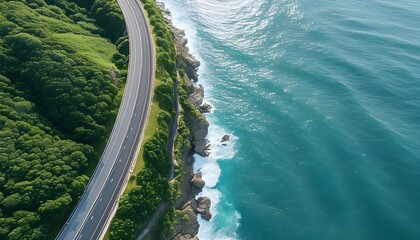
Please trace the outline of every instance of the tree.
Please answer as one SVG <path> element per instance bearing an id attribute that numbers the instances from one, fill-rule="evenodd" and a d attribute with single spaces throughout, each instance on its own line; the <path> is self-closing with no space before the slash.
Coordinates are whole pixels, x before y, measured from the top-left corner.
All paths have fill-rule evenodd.
<path id="1" fill-rule="evenodd" d="M 54 200 L 49 200 L 41 205 L 38 209 L 38 211 L 42 214 L 47 215 L 51 217 L 59 217 L 65 213 L 69 206 L 72 201 L 72 199 L 70 195 L 66 193 L 66 194 L 63 195 Z"/>
<path id="2" fill-rule="evenodd" d="M 107 69 L 86 56 L 86 54 L 102 54 L 88 50 L 82 55 L 80 46 L 70 40 L 66 42 L 56 37 L 62 34 L 71 34 L 77 40 L 85 38 L 100 38 L 97 34 L 101 31 L 91 13 L 77 4 L 89 8 L 93 5 L 93 1 L 63 0 L 11 0 L 2 2 L 0 8 L 0 171 L 0 239 L 45 239 L 52 226 L 61 220 L 84 191 L 89 178 L 84 173 L 88 164 L 97 161 L 98 157 L 90 144 L 96 143 L 105 136 L 105 124 L 118 107 L 118 90 L 112 82 Z M 115 12 L 118 16 L 113 16 L 111 21 L 105 15 L 103 20 L 112 22 L 117 18 L 122 19 L 122 14 Z M 112 32 L 122 31 L 118 25 L 118 29 L 106 29 Z"/>
<path id="3" fill-rule="evenodd" d="M 19 34 L 8 35 L 5 37 L 6 43 L 10 45 L 11 48 L 14 52 L 16 56 L 21 59 L 29 56 L 34 52 L 40 50 L 42 47 L 42 42 L 36 37 L 32 35 L 25 33 L 17 33 Z"/>

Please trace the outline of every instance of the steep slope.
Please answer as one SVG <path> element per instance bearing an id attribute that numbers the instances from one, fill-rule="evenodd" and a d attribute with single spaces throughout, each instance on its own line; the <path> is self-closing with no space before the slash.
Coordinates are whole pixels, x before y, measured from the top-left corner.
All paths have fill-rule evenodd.
<path id="1" fill-rule="evenodd" d="M 45 239 L 49 233 L 54 232 L 53 227 L 60 224 L 70 212 L 85 188 L 88 180 L 89 170 L 94 167 L 103 148 L 108 132 L 108 126 L 112 125 L 121 97 L 119 93 L 126 73 L 125 56 L 118 51 L 117 44 L 124 48 L 124 38 L 116 39 L 123 33 L 122 16 L 115 8 L 115 1 L 87 1 L 82 7 L 71 1 L 53 0 L 34 0 L 8 1 L 0 0 L 0 7 L 0 239 Z M 109 23 L 119 24 L 117 28 Z M 109 27 L 107 31 L 103 30 L 105 26 Z M 104 8 L 109 10 L 105 15 Z M 117 40 L 115 44 L 110 39 Z"/>

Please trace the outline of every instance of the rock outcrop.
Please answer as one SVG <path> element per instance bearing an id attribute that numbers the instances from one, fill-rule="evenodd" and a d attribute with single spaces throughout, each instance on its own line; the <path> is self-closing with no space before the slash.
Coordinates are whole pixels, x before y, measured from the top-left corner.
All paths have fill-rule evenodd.
<path id="1" fill-rule="evenodd" d="M 208 197 L 201 197 L 197 199 L 192 199 L 185 203 L 182 207 L 181 214 L 178 216 L 177 223 L 174 227 L 176 233 L 173 239 L 178 240 L 199 240 L 197 236 L 198 231 L 200 226 L 197 219 L 197 214 L 201 215 L 202 219 L 209 221 L 213 215 L 210 213 L 211 201 Z"/>
<path id="2" fill-rule="evenodd" d="M 204 94 L 204 87 L 201 85 L 195 86 L 190 83 L 186 85 L 190 88 L 188 88 L 188 97 L 191 103 L 195 105 L 197 107 L 201 106 L 203 104 Z M 188 86 L 189 85 L 191 86 Z"/>
<path id="3" fill-rule="evenodd" d="M 197 71 L 200 65 L 200 61 L 194 56 L 190 54 L 189 49 L 187 46 L 188 40 L 185 36 L 185 31 L 177 28 L 173 24 L 171 18 L 171 14 L 169 10 L 165 8 L 164 3 L 158 3 L 158 6 L 162 13 L 166 22 L 167 22 L 170 29 L 174 36 L 174 40 L 175 46 L 180 57 L 177 62 L 177 68 L 183 68 L 189 79 L 191 79 L 196 82 L 198 79 L 198 75 Z"/>
<path id="4" fill-rule="evenodd" d="M 221 143 L 226 142 L 230 140 L 231 136 L 227 134 L 225 134 L 220 140 Z"/>
<path id="5" fill-rule="evenodd" d="M 197 199 L 197 203 L 198 205 L 196 209 L 196 212 L 200 214 L 203 219 L 208 221 L 211 219 L 212 215 L 210 212 L 211 202 L 210 198 L 206 197 L 200 197 Z"/>
<path id="6" fill-rule="evenodd" d="M 211 201 L 208 197 L 201 197 L 196 200 L 196 194 L 200 193 L 205 185 L 201 172 L 193 173 L 192 167 L 193 161 L 192 153 L 188 153 L 182 158 L 183 169 L 187 170 L 187 175 L 181 185 L 181 195 L 178 200 L 174 205 L 176 209 L 181 210 L 181 214 L 176 221 L 175 234 L 171 239 L 182 240 L 199 240 L 197 235 L 199 228 L 199 224 L 197 220 L 197 214 L 201 215 L 202 219 L 211 220 L 212 214 L 210 213 Z M 186 88 L 189 101 L 202 113 L 210 112 L 213 107 L 209 104 L 204 102 L 204 86 L 195 84 L 198 79 L 197 71 L 200 65 L 200 61 L 190 54 L 187 45 L 188 41 L 185 35 L 185 31 L 178 29 L 172 24 L 170 11 L 166 9 L 164 3 L 158 3 L 158 6 L 163 14 L 164 18 L 173 34 L 175 46 L 179 57 L 177 61 L 177 68 L 184 68 L 185 76 L 184 74 Z M 210 152 L 210 144 L 207 138 L 209 124 L 204 115 L 193 112 L 184 112 L 184 120 L 190 131 L 190 140 L 193 152 L 197 153 L 202 156 L 208 156 Z"/>
<path id="7" fill-rule="evenodd" d="M 191 113 L 186 113 L 186 116 L 185 121 L 191 133 L 191 140 L 193 147 L 193 151 L 201 155 L 202 156 L 208 156 L 209 154 L 210 146 L 209 142 L 206 138 L 208 131 L 209 124 L 207 120 L 203 117 L 199 117 L 195 116 Z"/>
<path id="8" fill-rule="evenodd" d="M 178 230 L 181 230 L 177 232 L 181 232 L 185 234 L 196 235 L 198 232 L 199 224 L 197 220 L 197 216 L 193 207 L 189 206 L 188 206 L 181 212 L 188 217 L 188 224 L 181 227 L 183 228 Z"/>
<path id="9" fill-rule="evenodd" d="M 198 77 L 197 71 L 200 65 L 200 61 L 196 59 L 196 57 L 189 53 L 189 49 L 187 46 L 188 40 L 185 36 L 185 31 L 177 28 L 172 24 L 170 17 L 170 12 L 165 8 L 164 4 L 160 4 L 159 6 L 165 16 L 166 21 L 167 21 L 174 36 L 174 40 L 177 51 L 180 57 L 177 62 L 177 67 L 184 69 L 189 81 L 185 81 L 188 89 L 188 97 L 191 103 L 192 103 L 199 109 L 201 113 L 207 113 L 211 111 L 212 107 L 209 103 L 203 103 L 204 93 L 204 88 L 201 84 L 197 86 L 192 83 L 189 80 L 192 80 L 197 83 Z"/>
<path id="10" fill-rule="evenodd" d="M 207 113 L 211 112 L 212 108 L 213 108 L 212 105 L 211 105 L 208 103 L 204 103 L 198 107 L 201 113 Z"/>
<path id="11" fill-rule="evenodd" d="M 175 45 L 177 49 L 178 53 L 180 57 L 177 62 L 177 67 L 179 68 L 183 68 L 188 77 L 194 81 L 198 81 L 198 75 L 197 71 L 200 65 L 200 61 L 196 59 L 197 58 L 189 53 L 189 49 L 186 45 L 188 42 L 187 38 L 185 38 L 185 31 L 183 30 L 178 29 L 171 24 L 170 23 L 170 28 L 172 32 L 174 35 Z"/>
<path id="12" fill-rule="evenodd" d="M 202 173 L 200 172 L 196 172 L 198 173 L 194 174 L 192 179 L 191 180 L 192 186 L 192 190 L 194 194 L 197 194 L 201 192 L 205 185 L 205 181 L 202 178 Z"/>
<path id="13" fill-rule="evenodd" d="M 174 36 L 174 41 L 178 56 L 180 56 L 177 63 L 177 67 L 184 69 L 187 76 L 186 80 L 187 92 L 190 102 L 198 108 L 202 112 L 211 111 L 211 105 L 207 104 L 203 105 L 204 91 L 204 87 L 201 85 L 196 86 L 191 80 L 195 82 L 198 81 L 198 76 L 197 72 L 200 62 L 193 55 L 189 53 L 189 48 L 185 45 L 189 42 L 185 36 L 185 31 L 179 29 L 174 26 L 171 20 L 171 14 L 169 10 L 165 8 L 164 3 L 158 2 L 158 6 L 163 15 L 163 16 Z M 193 149 L 194 151 L 202 156 L 209 156 L 210 145 L 209 142 L 206 138 L 209 124 L 204 116 L 198 117 L 188 112 L 186 118 L 186 123 L 191 133 Z"/>
<path id="14" fill-rule="evenodd" d="M 190 239 L 198 240 L 197 234 L 200 226 L 197 220 L 197 214 L 200 214 L 203 219 L 209 221 L 213 215 L 210 213 L 211 201 L 208 197 L 201 197 L 196 200 L 192 199 L 184 204 L 180 216 L 178 216 L 177 223 L 174 227 L 176 234 L 172 239 L 181 240 L 192 240 Z"/>
<path id="15" fill-rule="evenodd" d="M 210 147 L 211 147 L 210 143 L 208 139 L 201 139 L 197 141 L 194 141 L 194 151 L 202 156 L 209 156 L 210 152 Z"/>
<path id="16" fill-rule="evenodd" d="M 115 68 L 111 66 L 108 70 L 109 73 L 113 84 L 117 87 L 120 87 L 120 85 L 118 81 L 118 77 L 119 73 L 114 69 Z"/>
<path id="17" fill-rule="evenodd" d="M 206 113 L 211 112 L 213 106 L 209 104 L 204 102 L 204 87 L 200 84 L 197 86 L 194 84 L 187 78 L 186 80 L 187 92 L 189 100 L 189 101 L 197 107 L 201 113 Z"/>
<path id="18" fill-rule="evenodd" d="M 177 224 L 174 226 L 176 234 L 173 238 L 174 239 L 198 239 L 196 236 L 198 232 L 200 226 L 197 220 L 197 216 L 195 211 L 192 206 L 188 205 L 182 210 L 182 214 L 177 220 Z"/>
<path id="19" fill-rule="evenodd" d="M 208 197 L 200 197 L 196 200 L 192 199 L 184 204 L 181 211 L 181 215 L 178 216 L 177 223 L 174 227 L 176 233 L 173 239 L 181 240 L 182 239 L 198 239 L 196 236 L 198 232 L 200 226 L 197 220 L 197 214 L 200 214 L 203 219 L 209 221 L 213 215 L 210 213 L 211 201 Z"/>
<path id="20" fill-rule="evenodd" d="M 199 240 L 199 238 L 197 236 L 188 234 L 179 234 L 177 235 L 172 239 L 177 240 Z"/>

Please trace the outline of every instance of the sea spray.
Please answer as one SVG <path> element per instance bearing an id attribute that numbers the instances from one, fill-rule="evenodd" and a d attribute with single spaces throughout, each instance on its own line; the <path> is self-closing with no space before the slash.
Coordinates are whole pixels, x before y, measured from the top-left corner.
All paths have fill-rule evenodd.
<path id="1" fill-rule="evenodd" d="M 212 104 L 212 112 L 205 114 L 210 124 L 209 129 L 208 138 L 211 145 L 211 151 L 209 157 L 203 157 L 197 154 L 194 155 L 195 162 L 194 165 L 194 172 L 201 171 L 206 184 L 202 192 L 196 197 L 205 196 L 210 198 L 212 203 L 211 208 L 212 218 L 209 222 L 199 218 L 200 227 L 198 237 L 203 240 L 210 239 L 235 239 L 236 235 L 236 230 L 240 225 L 239 221 L 241 217 L 239 212 L 235 209 L 231 203 L 222 203 L 229 206 L 220 210 L 220 204 L 223 197 L 221 193 L 217 188 L 218 181 L 221 174 L 221 170 L 218 161 L 232 159 L 236 153 L 235 146 L 238 138 L 221 126 L 216 124 L 218 121 L 213 112 L 218 110 Z M 218 100 L 212 94 L 212 89 L 211 80 L 207 82 L 206 75 L 206 62 L 202 60 L 199 49 L 197 46 L 198 42 L 194 23 L 189 20 L 187 10 L 181 8 L 175 3 L 171 1 L 162 1 L 171 12 L 172 22 L 176 27 L 185 31 L 188 39 L 188 45 L 191 54 L 197 57 L 201 62 L 199 73 L 202 74 L 199 81 L 205 88 L 205 97 L 204 101 L 210 104 Z M 230 137 L 229 141 L 221 142 L 221 138 L 228 133 Z M 229 208 L 229 212 L 224 211 Z"/>
<path id="2" fill-rule="evenodd" d="M 210 180 L 216 182 L 212 194 L 217 195 L 216 215 L 209 224 L 204 222 L 199 235 L 204 239 L 222 239 L 226 237 L 241 239 L 321 239 L 325 240 L 418 239 L 420 235 L 420 180 L 420 94 L 420 33 L 419 28 L 420 4 L 419 0 L 395 1 L 362 1 L 244 0 L 173 0 L 170 4 L 175 5 L 174 14 L 184 17 L 188 24 L 183 26 L 190 38 L 192 50 L 207 67 L 200 74 L 209 100 L 218 109 L 208 116 L 213 126 L 217 124 L 240 138 L 234 145 L 235 154 L 231 161 L 215 161 L 221 170 L 221 176 Z M 235 237 L 230 229 L 235 213 L 235 209 L 240 212 L 240 224 Z"/>
<path id="3" fill-rule="evenodd" d="M 199 218 L 200 228 L 198 235 L 199 239 L 235 239 L 236 235 L 236 229 L 239 227 L 240 213 L 234 209 L 231 203 L 223 202 L 223 197 L 221 192 L 216 188 L 221 174 L 221 170 L 218 161 L 227 160 L 232 159 L 236 153 L 235 144 L 239 139 L 233 135 L 230 135 L 230 140 L 226 142 L 221 142 L 221 138 L 226 132 L 221 126 L 214 124 L 212 120 L 215 120 L 211 114 L 207 114 L 208 121 L 210 122 L 208 138 L 212 147 L 210 155 L 207 157 L 203 157 L 197 154 L 194 155 L 195 160 L 194 167 L 194 171 L 201 171 L 206 184 L 202 192 L 197 196 L 207 196 L 212 200 L 211 212 L 213 216 L 210 222 L 200 219 Z M 230 208 L 230 211 L 225 211 Z"/>

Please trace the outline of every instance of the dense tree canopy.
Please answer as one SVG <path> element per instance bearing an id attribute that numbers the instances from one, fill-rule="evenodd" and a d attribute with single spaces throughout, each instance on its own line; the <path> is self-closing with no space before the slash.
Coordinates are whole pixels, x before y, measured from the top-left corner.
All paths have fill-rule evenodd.
<path id="1" fill-rule="evenodd" d="M 147 139 L 143 146 L 143 157 L 145 164 L 145 168 L 140 171 L 136 176 L 137 182 L 137 186 L 129 192 L 123 195 L 119 202 L 119 207 L 110 227 L 110 239 L 134 239 L 139 232 L 151 218 L 162 201 L 170 203 L 173 199 L 167 178 L 169 174 L 171 160 L 167 152 L 167 147 L 169 131 L 172 120 L 175 115 L 173 93 L 174 95 L 174 86 L 173 81 L 177 78 L 176 65 L 176 55 L 172 37 L 172 34 L 164 22 L 163 17 L 153 0 L 142 1 L 146 10 L 151 24 L 155 39 L 157 68 L 156 73 L 158 83 L 155 88 L 154 98 L 161 110 L 158 116 L 158 129 L 154 135 Z M 121 53 L 125 53 L 125 42 L 121 39 L 118 44 Z M 171 228 L 169 226 L 166 231 L 162 231 L 163 236 L 170 232 Z"/>
<path id="2" fill-rule="evenodd" d="M 106 130 L 104 126 L 118 104 L 115 100 L 118 92 L 117 87 L 112 83 L 111 78 L 107 71 L 106 67 L 92 63 L 90 59 L 96 60 L 97 56 L 87 56 L 74 44 L 63 42 L 60 34 L 66 33 L 80 33 L 74 37 L 82 42 L 85 36 L 94 36 L 93 33 L 76 24 L 67 14 L 73 17 L 77 14 L 82 17 L 85 10 L 72 3 L 56 0 L 50 1 L 58 6 L 47 5 L 41 0 L 37 1 L 31 1 L 31 8 L 20 2 L 5 2 L 0 10 L 3 16 L 1 20 L 3 27 L 1 31 L 4 40 L 0 43 L 3 49 L 1 59 L 5 66 L 0 72 L 10 77 L 16 82 L 30 87 L 30 94 L 33 99 L 42 106 L 43 113 L 67 134 L 71 135 L 75 140 L 90 143 L 103 137 Z M 60 29 L 56 29 L 56 18 L 47 18 L 51 27 L 43 28 L 44 18 L 53 14 L 58 15 L 62 22 Z M 103 43 L 105 48 L 109 48 L 110 43 Z M 31 19 L 30 23 L 25 22 L 27 18 Z M 75 13 L 78 9 L 83 12 Z M 17 69 L 16 63 L 21 64 Z"/>
<path id="3" fill-rule="evenodd" d="M 121 86 L 122 80 L 111 79 L 108 68 L 113 67 L 117 73 L 127 67 L 124 60 L 117 65 L 117 60 L 125 59 L 111 41 L 100 36 L 106 36 L 115 41 L 124 30 L 121 24 L 122 16 L 118 9 L 112 8 L 112 15 L 100 15 L 103 5 L 117 6 L 115 1 L 41 0 L 0 0 L 0 239 L 45 239 L 52 226 L 66 217 L 84 190 L 89 179 L 85 174 L 88 165 L 94 165 L 98 159 L 98 155 L 92 146 L 105 137 L 107 123 L 116 112 L 119 103 L 117 86 Z M 95 3 L 96 8 L 94 12 L 90 10 Z M 115 25 L 105 23 L 115 21 Z M 104 26 L 110 27 L 103 31 Z"/>
<path id="4" fill-rule="evenodd" d="M 154 170 L 150 168 L 147 168 L 140 171 L 137 176 L 137 186 L 128 193 L 123 195 L 119 202 L 119 206 L 117 214 L 114 219 L 110 231 L 110 239 L 135 239 L 138 232 L 148 221 L 157 209 L 159 204 L 163 199 L 167 198 L 170 193 L 167 179 L 161 176 Z"/>
<path id="5" fill-rule="evenodd" d="M 73 200 L 77 200 L 86 186 L 89 177 L 79 173 L 87 166 L 89 160 L 95 157 L 92 147 L 69 140 L 63 139 L 49 122 L 37 113 L 33 104 L 21 97 L 21 93 L 17 92 L 9 79 L 0 74 L 0 191 L 0 239 L 44 239 L 48 226 L 41 223 L 49 219 L 52 221 L 66 214 Z"/>
<path id="6" fill-rule="evenodd" d="M 92 8 L 92 12 L 100 25 L 105 29 L 108 29 L 107 34 L 108 37 L 113 40 L 117 40 L 124 31 L 124 20 L 122 16 L 122 13 L 118 5 L 115 1 L 103 0 L 95 0 Z"/>

